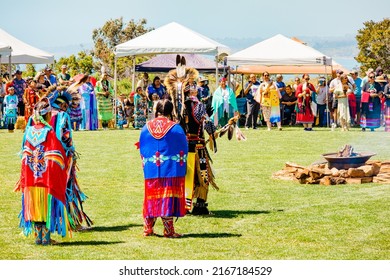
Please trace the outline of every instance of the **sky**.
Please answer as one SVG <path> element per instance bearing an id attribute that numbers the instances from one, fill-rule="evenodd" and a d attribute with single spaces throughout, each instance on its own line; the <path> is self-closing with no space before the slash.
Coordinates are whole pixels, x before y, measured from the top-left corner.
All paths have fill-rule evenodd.
<path id="1" fill-rule="evenodd" d="M 335 36 L 356 35 L 358 30 L 364 27 L 364 22 L 369 20 L 380 21 L 390 16 L 390 0 L 358 0 L 352 1 L 337 0 L 315 1 L 311 0 L 277 1 L 249 0 L 199 0 L 191 1 L 168 0 L 164 1 L 152 0 L 111 0 L 107 1 L 95 0 L 68 0 L 64 1 L 40 0 L 19 0 L 12 3 L 10 8 L 3 9 L 0 19 L 0 27 L 13 36 L 33 46 L 49 52 L 48 48 L 58 47 L 79 46 L 80 50 L 89 48 L 93 45 L 92 40 L 92 31 L 103 26 L 107 20 L 123 17 L 124 22 L 143 18 L 147 19 L 147 27 L 157 28 L 174 21 L 208 37 L 215 40 L 219 38 L 261 38 L 266 39 L 278 34 L 282 34 L 288 37 L 298 37 L 315 36 L 324 37 Z"/>

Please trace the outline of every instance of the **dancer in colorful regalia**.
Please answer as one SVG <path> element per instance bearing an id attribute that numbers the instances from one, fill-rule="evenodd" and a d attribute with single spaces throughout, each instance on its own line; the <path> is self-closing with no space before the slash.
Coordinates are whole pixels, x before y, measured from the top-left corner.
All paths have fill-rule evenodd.
<path id="1" fill-rule="evenodd" d="M 77 178 L 76 169 L 77 171 L 77 160 L 79 157 L 74 147 L 72 133 L 70 116 L 67 112 L 72 98 L 71 92 L 77 89 L 85 80 L 81 79 L 80 82 L 69 87 L 60 87 L 49 94 L 48 97 L 53 108 L 52 117 L 50 123 L 54 130 L 58 139 L 60 140 L 66 154 L 66 160 L 69 166 L 68 170 L 67 187 L 66 194 L 67 208 L 72 226 L 75 230 L 82 230 L 89 229 L 93 223 L 92 221 L 84 211 L 83 207 L 83 203 L 87 198 L 80 188 Z M 82 225 L 85 221 L 86 227 Z"/>
<path id="2" fill-rule="evenodd" d="M 196 69 L 186 67 L 185 58 L 177 55 L 177 68 L 170 70 L 164 82 L 174 106 L 175 120 L 180 123 L 186 133 L 189 147 L 186 180 L 185 186 L 186 192 L 186 208 L 188 212 L 197 215 L 206 215 L 211 214 L 207 207 L 208 206 L 207 197 L 208 197 L 209 183 L 218 190 L 211 167 L 211 159 L 206 147 L 206 142 L 204 134 L 205 128 L 208 133 L 211 146 L 216 153 L 216 143 L 215 139 L 216 129 L 209 117 L 213 112 L 206 112 L 206 106 L 197 99 L 198 89 L 196 82 L 199 74 Z M 194 204 L 193 199 L 197 199 Z"/>
<path id="3" fill-rule="evenodd" d="M 51 107 L 47 98 L 36 104 L 34 114 L 29 120 L 25 132 L 22 144 L 22 160 L 21 177 L 15 189 L 22 192 L 22 209 L 20 213 L 20 226 L 26 236 L 30 235 L 34 230 L 35 236 L 35 243 L 38 245 L 47 245 L 55 243 L 51 238 L 51 233 L 55 232 L 64 237 L 69 236 L 72 227 L 68 215 L 68 210 L 66 204 L 66 191 L 69 165 L 68 164 L 66 153 L 61 143 L 56 136 L 56 132 L 49 123 L 51 118 Z"/>
<path id="4" fill-rule="evenodd" d="M 143 128 L 140 135 L 139 145 L 141 157 L 143 165 L 145 191 L 143 208 L 144 228 L 144 236 L 150 236 L 155 235 L 154 228 L 155 223 L 158 217 L 161 217 L 164 227 L 164 237 L 171 238 L 177 238 L 183 236 L 175 231 L 174 226 L 173 217 L 182 217 L 186 214 L 185 203 L 185 177 L 187 165 L 187 158 L 188 146 L 186 136 L 182 128 L 176 122 L 172 121 L 172 117 L 173 103 L 167 99 L 157 101 L 155 118 L 147 123 Z"/>
<path id="5" fill-rule="evenodd" d="M 191 214 L 196 215 L 207 215 L 212 214 L 208 209 L 208 204 L 207 199 L 210 184 L 217 190 L 219 190 L 214 180 L 214 175 L 211 168 L 211 159 L 207 149 L 204 130 L 207 131 L 212 149 L 216 152 L 216 147 L 215 136 L 216 128 L 206 111 L 206 106 L 197 99 L 198 88 L 191 78 L 188 83 L 184 88 L 184 95 L 186 99 L 184 103 L 184 112 L 187 136 L 189 148 L 186 181 L 186 192 L 189 196 L 186 196 L 186 206 L 189 211 L 192 208 Z M 197 199 L 191 208 L 193 199 Z"/>

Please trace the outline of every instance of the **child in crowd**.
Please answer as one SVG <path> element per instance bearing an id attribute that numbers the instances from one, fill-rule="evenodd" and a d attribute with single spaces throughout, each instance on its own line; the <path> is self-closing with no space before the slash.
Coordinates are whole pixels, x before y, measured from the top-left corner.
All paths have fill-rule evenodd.
<path id="1" fill-rule="evenodd" d="M 158 95 L 159 94 L 154 93 L 152 96 L 153 107 L 152 110 L 151 115 L 151 119 L 153 119 L 155 115 L 156 111 L 156 106 L 158 102 L 160 99 Z"/>
<path id="2" fill-rule="evenodd" d="M 4 99 L 5 115 L 4 114 L 5 120 L 5 124 L 8 128 L 8 130 L 10 133 L 14 132 L 16 120 L 17 120 L 17 112 L 18 98 L 15 94 L 15 92 L 14 87 L 10 86 L 12 87 L 8 87 L 8 95 L 6 95 Z"/>
<path id="3" fill-rule="evenodd" d="M 72 129 L 76 131 L 77 131 L 80 129 L 80 125 L 82 120 L 82 112 L 80 103 L 81 99 L 78 97 L 73 97 L 71 102 L 70 109 L 70 117 L 72 125 Z"/>

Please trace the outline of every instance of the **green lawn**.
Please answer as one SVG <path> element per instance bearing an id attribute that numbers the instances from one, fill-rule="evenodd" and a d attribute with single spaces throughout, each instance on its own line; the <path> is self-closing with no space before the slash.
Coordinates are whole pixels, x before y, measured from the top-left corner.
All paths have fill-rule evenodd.
<path id="1" fill-rule="evenodd" d="M 346 132 L 317 129 L 313 132 L 306 132 L 300 127 L 286 128 L 282 131 L 267 131 L 263 127 L 258 130 L 243 130 L 249 140 L 242 142 L 223 138 L 218 140 L 218 152 L 212 155 L 216 177 L 220 190 L 209 189 L 209 208 L 216 215 L 207 217 L 187 216 L 176 221 L 176 230 L 186 236 L 181 239 L 167 239 L 160 237 L 142 237 L 143 177 L 139 153 L 133 144 L 138 141 L 139 130 L 116 130 L 73 133 L 76 147 L 80 154 L 78 178 L 82 188 L 89 198 L 85 204 L 85 210 L 95 223 L 93 229 L 87 232 L 77 232 L 67 241 L 52 235 L 61 245 L 45 247 L 33 245 L 33 237 L 25 238 L 18 227 L 21 194 L 12 192 L 20 171 L 20 159 L 18 155 L 23 134 L 19 130 L 12 134 L 0 129 L 0 259 L 7 260 L 29 259 L 92 260 L 146 260 L 150 259 L 207 260 L 235 259 L 240 260 L 268 259 L 285 260 L 390 260 L 390 186 L 382 184 L 344 185 L 331 186 L 311 185 L 301 185 L 295 182 L 282 181 L 271 179 L 272 173 L 283 168 L 285 162 L 289 161 L 304 165 L 320 160 L 323 153 L 336 151 L 347 143 L 353 145 L 356 151 L 371 151 L 378 154 L 372 159 L 390 159 L 390 133 L 383 132 L 383 128 L 375 132 L 362 132 L 357 129 Z M 160 220 L 156 225 L 156 231 L 162 234 L 162 225 Z"/>

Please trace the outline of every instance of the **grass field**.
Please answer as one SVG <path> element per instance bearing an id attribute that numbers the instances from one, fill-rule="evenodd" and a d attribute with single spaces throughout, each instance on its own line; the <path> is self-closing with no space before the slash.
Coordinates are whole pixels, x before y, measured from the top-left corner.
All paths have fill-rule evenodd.
<path id="1" fill-rule="evenodd" d="M 53 235 L 62 244 L 46 247 L 33 245 L 33 237 L 25 238 L 18 227 L 21 194 L 12 192 L 20 171 L 20 159 L 18 155 L 23 134 L 19 130 L 10 135 L 6 130 L 0 130 L 0 260 L 38 260 L 42 259 L 63 260 L 170 260 L 221 260 L 225 259 L 250 260 L 272 259 L 281 260 L 390 260 L 390 186 L 382 184 L 342 185 L 333 186 L 303 185 L 293 182 L 275 180 L 271 178 L 273 172 L 280 170 L 287 161 L 307 165 L 321 159 L 321 154 L 336 151 L 347 143 L 353 145 L 356 151 L 371 151 L 378 154 L 372 159 L 390 159 L 390 133 L 383 132 L 383 128 L 375 132 L 362 132 L 356 128 L 349 132 L 331 131 L 326 128 L 307 133 L 300 127 L 285 128 L 281 131 L 266 131 L 264 127 L 257 130 L 244 130 L 248 140 L 244 142 L 223 138 L 218 140 L 218 152 L 212 155 L 219 191 L 209 190 L 209 208 L 216 215 L 207 217 L 189 216 L 179 219 L 175 224 L 177 231 L 186 235 L 181 239 L 167 239 L 160 237 L 142 237 L 143 178 L 139 153 L 133 144 L 138 141 L 139 131 L 131 130 L 117 130 L 74 133 L 74 142 L 80 155 L 78 176 L 81 187 L 89 197 L 85 204 L 85 210 L 95 223 L 91 231 L 73 233 L 73 238 L 65 240 Z M 162 234 L 162 223 L 158 221 L 156 231 Z"/>

